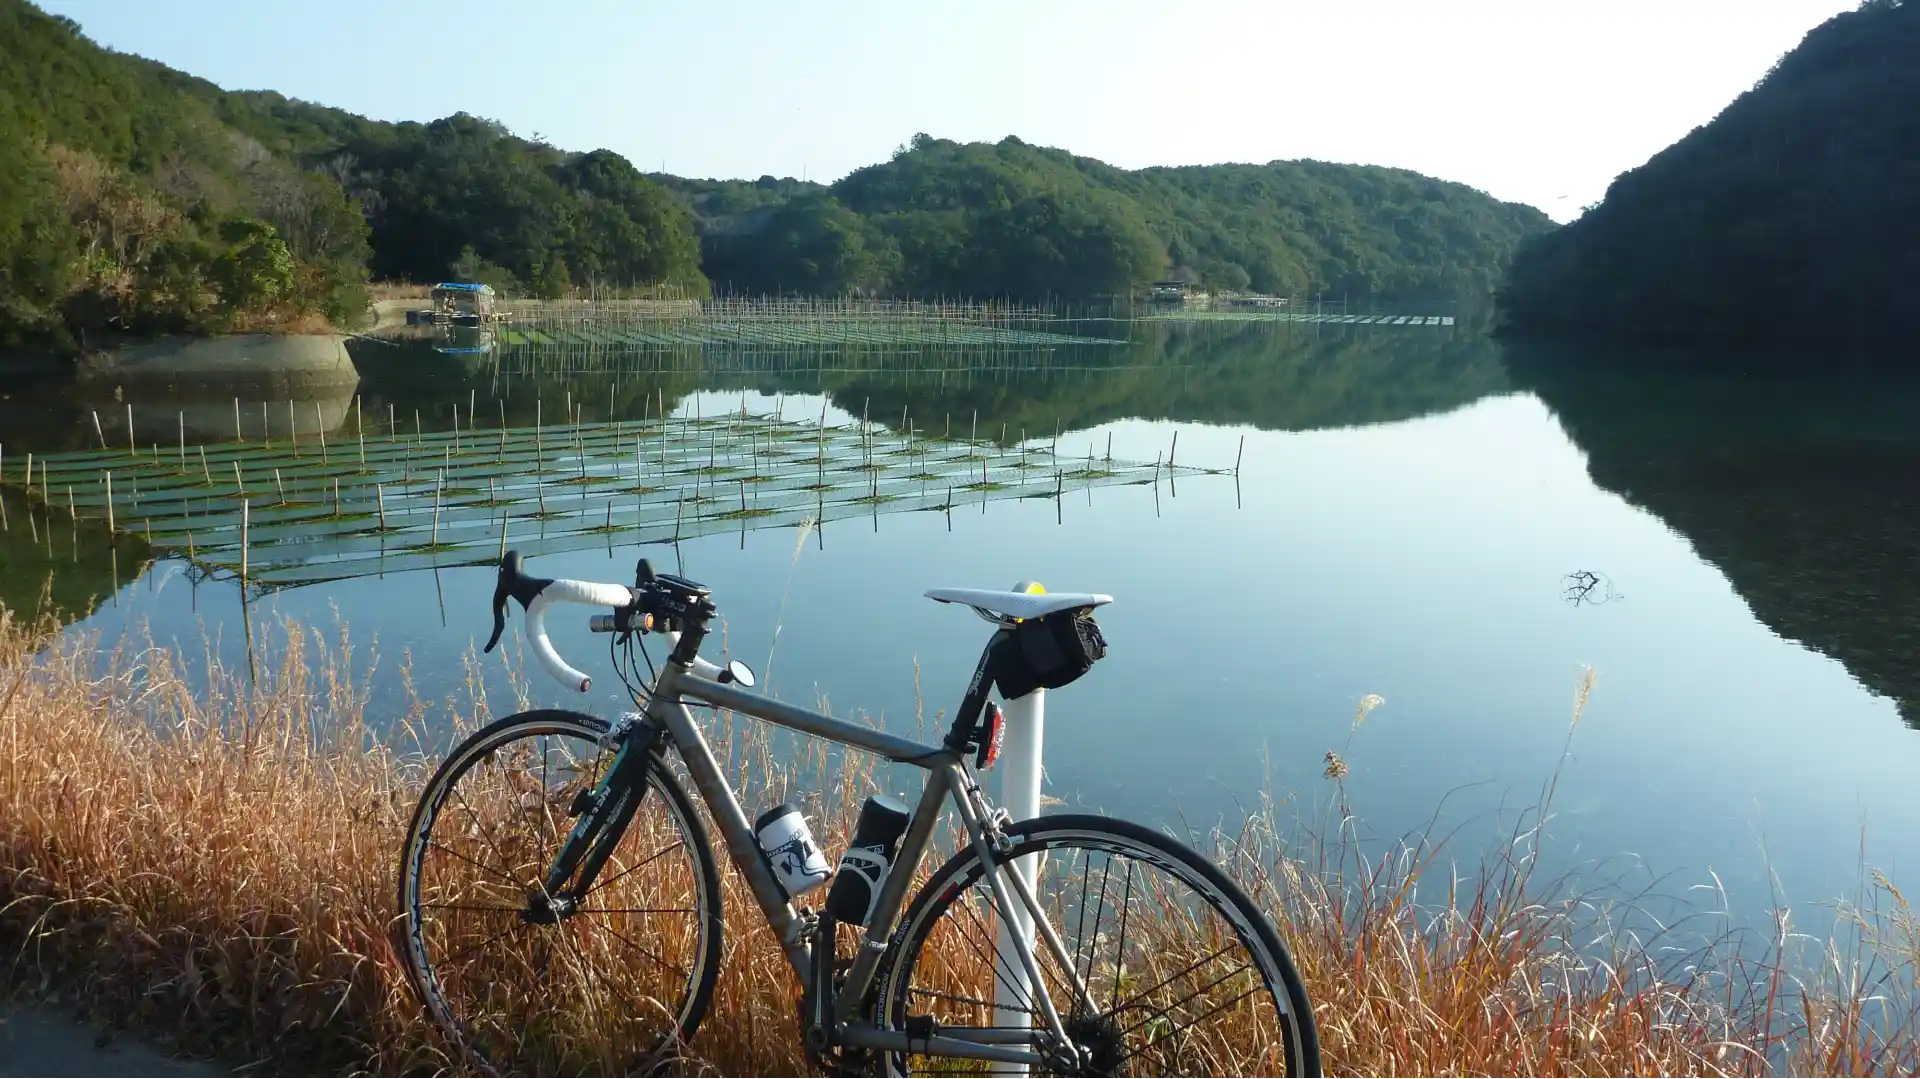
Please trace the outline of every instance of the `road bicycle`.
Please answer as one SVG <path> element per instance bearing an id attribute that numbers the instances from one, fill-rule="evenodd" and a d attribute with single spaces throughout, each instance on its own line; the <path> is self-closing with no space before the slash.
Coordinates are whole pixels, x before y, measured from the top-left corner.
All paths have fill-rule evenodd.
<path id="1" fill-rule="evenodd" d="M 683 770 L 800 985 L 799 1031 L 810 1063 L 824 1071 L 859 1074 L 1318 1075 L 1320 1061 L 1313 1015 L 1293 962 L 1270 920 L 1221 869 L 1173 838 L 1125 821 L 1065 812 L 1014 822 L 982 793 L 980 775 L 994 765 L 1006 719 L 990 693 L 1008 700 L 1075 680 L 1107 650 L 1092 612 L 1108 595 L 938 588 L 928 597 L 967 606 L 995 625 L 952 724 L 940 744 L 924 744 L 754 693 L 754 674 L 738 661 L 721 668 L 699 654 L 718 610 L 707 586 L 638 564 L 634 586 L 530 577 L 514 551 L 499 566 L 488 652 L 500 641 L 510 598 L 525 608 L 525 639 L 539 663 L 565 686 L 585 693 L 592 681 L 557 654 L 543 623 L 551 604 L 569 602 L 607 609 L 592 617 L 637 708 L 612 722 L 570 710 L 538 709 L 499 719 L 466 738 L 441 764 L 420 798 L 406 836 L 399 886 L 408 977 L 434 1019 L 473 1066 L 488 1072 L 641 1070 L 659 1066 L 690 1045 L 713 996 L 723 954 L 722 887 L 709 831 L 679 776 Z M 751 823 L 691 709 L 724 709 L 925 771 L 917 806 L 869 797 L 823 904 L 826 861 L 797 810 L 783 805 Z M 948 805 L 958 814 L 958 850 L 922 881 L 919 871 Z M 657 634 L 670 652 L 656 671 L 643 642 Z"/>

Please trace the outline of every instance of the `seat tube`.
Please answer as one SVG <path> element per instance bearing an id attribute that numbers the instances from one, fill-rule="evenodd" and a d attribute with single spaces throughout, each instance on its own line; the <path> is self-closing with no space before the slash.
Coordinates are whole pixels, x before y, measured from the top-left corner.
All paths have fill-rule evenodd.
<path id="1" fill-rule="evenodd" d="M 1002 705 L 1004 732 L 999 762 L 1000 788 L 998 803 L 1015 822 L 1039 816 L 1043 768 L 1044 714 L 1046 690 L 1042 688 Z M 996 962 L 1002 976 L 995 978 L 994 1025 L 1000 1027 L 1029 1026 L 1032 1015 L 1019 1007 L 1020 1001 L 1033 999 L 1011 933 L 1018 931 L 1030 952 L 1036 935 L 1031 913 L 1016 899 L 1010 911 L 1012 926 L 1004 918 L 997 929 Z M 1010 863 L 1009 869 L 1018 873 L 1036 899 L 1040 896 L 1039 855 L 1026 855 Z M 1027 1074 L 1025 1065 L 997 1064 L 991 1074 Z"/>

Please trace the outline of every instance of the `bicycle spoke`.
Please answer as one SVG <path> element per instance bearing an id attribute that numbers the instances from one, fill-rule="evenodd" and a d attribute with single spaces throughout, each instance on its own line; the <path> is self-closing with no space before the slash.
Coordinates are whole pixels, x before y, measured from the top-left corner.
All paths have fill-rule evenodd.
<path id="1" fill-rule="evenodd" d="M 644 867 L 670 851 L 684 847 L 684 842 L 677 842 L 672 844 L 637 864 L 624 869 L 610 878 L 599 881 L 581 898 L 583 899 L 607 888 L 622 878 Z"/>
<path id="2" fill-rule="evenodd" d="M 969 996 L 924 989 L 909 987 L 907 992 L 939 999 L 945 999 L 960 1003 L 989 1008 L 1000 1007 L 1007 1007 L 1007 1010 L 1021 1011 L 1031 1014 L 1036 1014 L 1032 1008 L 1014 1008 L 995 1004 L 991 1001 Z M 988 1028 L 992 1029 L 1022 1029 L 1020 1028 Z"/>
<path id="3" fill-rule="evenodd" d="M 1090 876 L 1090 865 L 1092 850 L 1084 852 L 1080 877 L 1080 896 L 1076 921 L 1075 952 L 1072 965 L 1075 978 L 1083 985 L 1087 985 L 1087 979 L 1081 976 L 1079 970 L 1079 943 L 1085 939 L 1084 930 L 1085 926 L 1087 886 Z M 1082 1002 L 1079 994 L 1075 994 L 1074 1006 L 1070 1015 L 1077 1017 L 1080 1013 Z M 1089 996 L 1092 989 L 1089 985 Z M 1098 923 L 1096 918 L 1096 932 Z"/>
<path id="4" fill-rule="evenodd" d="M 464 794 L 456 790 L 454 794 L 473 821 L 473 825 L 487 845 L 503 863 L 510 863 L 494 842 L 492 837 L 484 827 L 480 824 L 478 815 L 466 801 Z"/>
<path id="5" fill-rule="evenodd" d="M 632 908 L 585 908 L 576 912 L 576 916 L 582 916 L 596 914 L 612 914 L 683 913 L 692 914 L 697 913 L 697 909 L 688 907 L 680 908 L 661 908 L 636 907 Z"/>
<path id="6" fill-rule="evenodd" d="M 481 948 L 492 944 L 500 940 L 520 927 L 520 923 L 512 924 L 478 943 L 469 946 L 441 961 L 443 965 L 452 966 L 459 960 L 471 954 Z"/>
<path id="7" fill-rule="evenodd" d="M 1151 1013 L 1144 1019 L 1126 1028 L 1121 1032 L 1123 1035 L 1139 1029 L 1176 1008 L 1201 995 L 1244 970 L 1251 969 L 1251 964 L 1246 964 L 1216 979 L 1200 989 Z M 1233 1000 L 1237 1000 L 1256 990 L 1247 990 Z M 1114 1009 L 1108 1014 L 1117 1015 L 1119 1009 Z"/>
<path id="8" fill-rule="evenodd" d="M 1198 1017 L 1185 1027 L 1175 1028 L 1175 1033 L 1204 1021 L 1260 991 L 1258 987 L 1245 991 Z M 1152 1046 L 1149 1044 L 1130 1050 L 1115 1062 L 1115 1068 L 1139 1055 Z"/>
<path id="9" fill-rule="evenodd" d="M 1235 945 L 1227 945 L 1219 950 L 1193 963 L 1146 990 L 1139 992 L 1125 1001 L 1116 1003 L 1105 1012 L 1110 1015 L 1117 1014 L 1162 988 L 1232 950 Z"/>
<path id="10" fill-rule="evenodd" d="M 689 976 L 689 971 L 667 961 L 609 926 L 601 926 L 604 930 L 626 944 L 632 949 L 664 968 L 684 978 Z"/>
<path id="11" fill-rule="evenodd" d="M 486 865 L 450 847 L 436 839 L 428 839 L 427 844 L 474 866 L 499 878 L 515 888 L 524 888 L 528 886 L 517 881 L 505 872 Z"/>
<path id="12" fill-rule="evenodd" d="M 1024 1005 L 1017 1010 L 1032 1012 L 1034 1002 L 1029 990 L 1023 990 L 1013 975 L 1002 969 L 1012 965 L 998 956 L 997 934 L 993 933 L 972 907 L 962 897 L 960 906 L 972 919 L 981 932 L 976 935 L 968 935 L 976 953 L 989 964 L 996 980 L 1007 989 L 1012 996 Z M 996 942 L 991 950 L 980 942 L 989 937 Z M 985 902 L 991 904 L 991 899 L 986 897 Z"/>
<path id="13" fill-rule="evenodd" d="M 1106 858 L 1103 868 L 1102 883 L 1097 897 L 1099 906 L 1096 911 L 1093 933 L 1085 936 L 1087 968 L 1082 979 L 1083 984 L 1091 985 L 1095 963 L 1097 959 L 1099 928 L 1104 912 L 1113 863 L 1111 853 Z M 1090 850 L 1085 853 L 1089 864 L 1093 852 Z M 1078 962 L 1076 957 L 1076 970 Z"/>
<path id="14" fill-rule="evenodd" d="M 443 903 L 422 903 L 418 906 L 430 909 L 438 909 L 468 912 L 501 912 L 517 914 L 521 913 L 527 908 L 490 905 L 474 905 Z"/>
<path id="15" fill-rule="evenodd" d="M 1129 861 L 1127 865 L 1126 883 L 1120 910 L 1120 925 L 1116 940 L 1114 968 L 1113 991 L 1117 995 L 1120 988 L 1120 976 L 1122 971 L 1127 921 L 1131 903 L 1133 862 Z"/>
<path id="16" fill-rule="evenodd" d="M 541 837 L 543 849 L 549 847 L 552 830 L 551 814 L 544 802 L 551 789 L 549 785 L 547 739 L 548 735 L 540 735 L 541 787 L 543 802 Z"/>

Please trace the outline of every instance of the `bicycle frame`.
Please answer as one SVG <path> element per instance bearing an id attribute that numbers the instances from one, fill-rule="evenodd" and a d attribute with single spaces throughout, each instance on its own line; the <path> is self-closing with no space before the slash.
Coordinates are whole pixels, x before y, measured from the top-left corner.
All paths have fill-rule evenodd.
<path id="1" fill-rule="evenodd" d="M 995 869 L 987 878 L 999 917 L 1008 919 L 1016 896 L 1038 930 L 1038 937 L 1065 970 L 1075 969 L 1060 938 L 1041 911 L 1030 881 L 994 854 L 992 811 L 962 753 L 945 746 L 919 743 L 755 694 L 696 674 L 687 666 L 669 659 L 659 674 L 646 713 L 675 744 L 731 855 L 801 982 L 808 980 L 813 962 L 805 925 L 764 860 L 748 818 L 685 701 L 686 697 L 925 770 L 929 776 L 861 938 L 856 959 L 832 1005 L 831 1021 L 841 1045 L 885 1051 L 923 1052 L 1016 1064 L 1041 1065 L 1046 1058 L 1017 1044 L 1031 1041 L 1034 1034 L 1002 1029 L 941 1028 L 944 1033 L 923 1037 L 852 1021 L 872 985 L 917 869 L 929 848 L 946 800 L 952 800 L 983 863 Z M 1032 941 L 1017 932 L 1009 937 L 1045 1028 L 1066 1045 L 1066 1031 L 1041 978 Z M 1074 986 L 1086 998 L 1085 986 Z"/>

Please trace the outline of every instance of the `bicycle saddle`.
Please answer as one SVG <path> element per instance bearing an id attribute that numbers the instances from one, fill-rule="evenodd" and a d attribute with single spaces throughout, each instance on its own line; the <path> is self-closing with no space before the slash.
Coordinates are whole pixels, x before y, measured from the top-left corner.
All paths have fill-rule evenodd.
<path id="1" fill-rule="evenodd" d="M 1104 605 L 1113 602 L 1113 598 L 1105 594 L 1079 593 L 1036 593 L 959 588 L 937 588 L 926 591 L 925 596 L 941 603 L 959 603 L 1001 618 L 1032 619 L 1063 610 Z"/>

